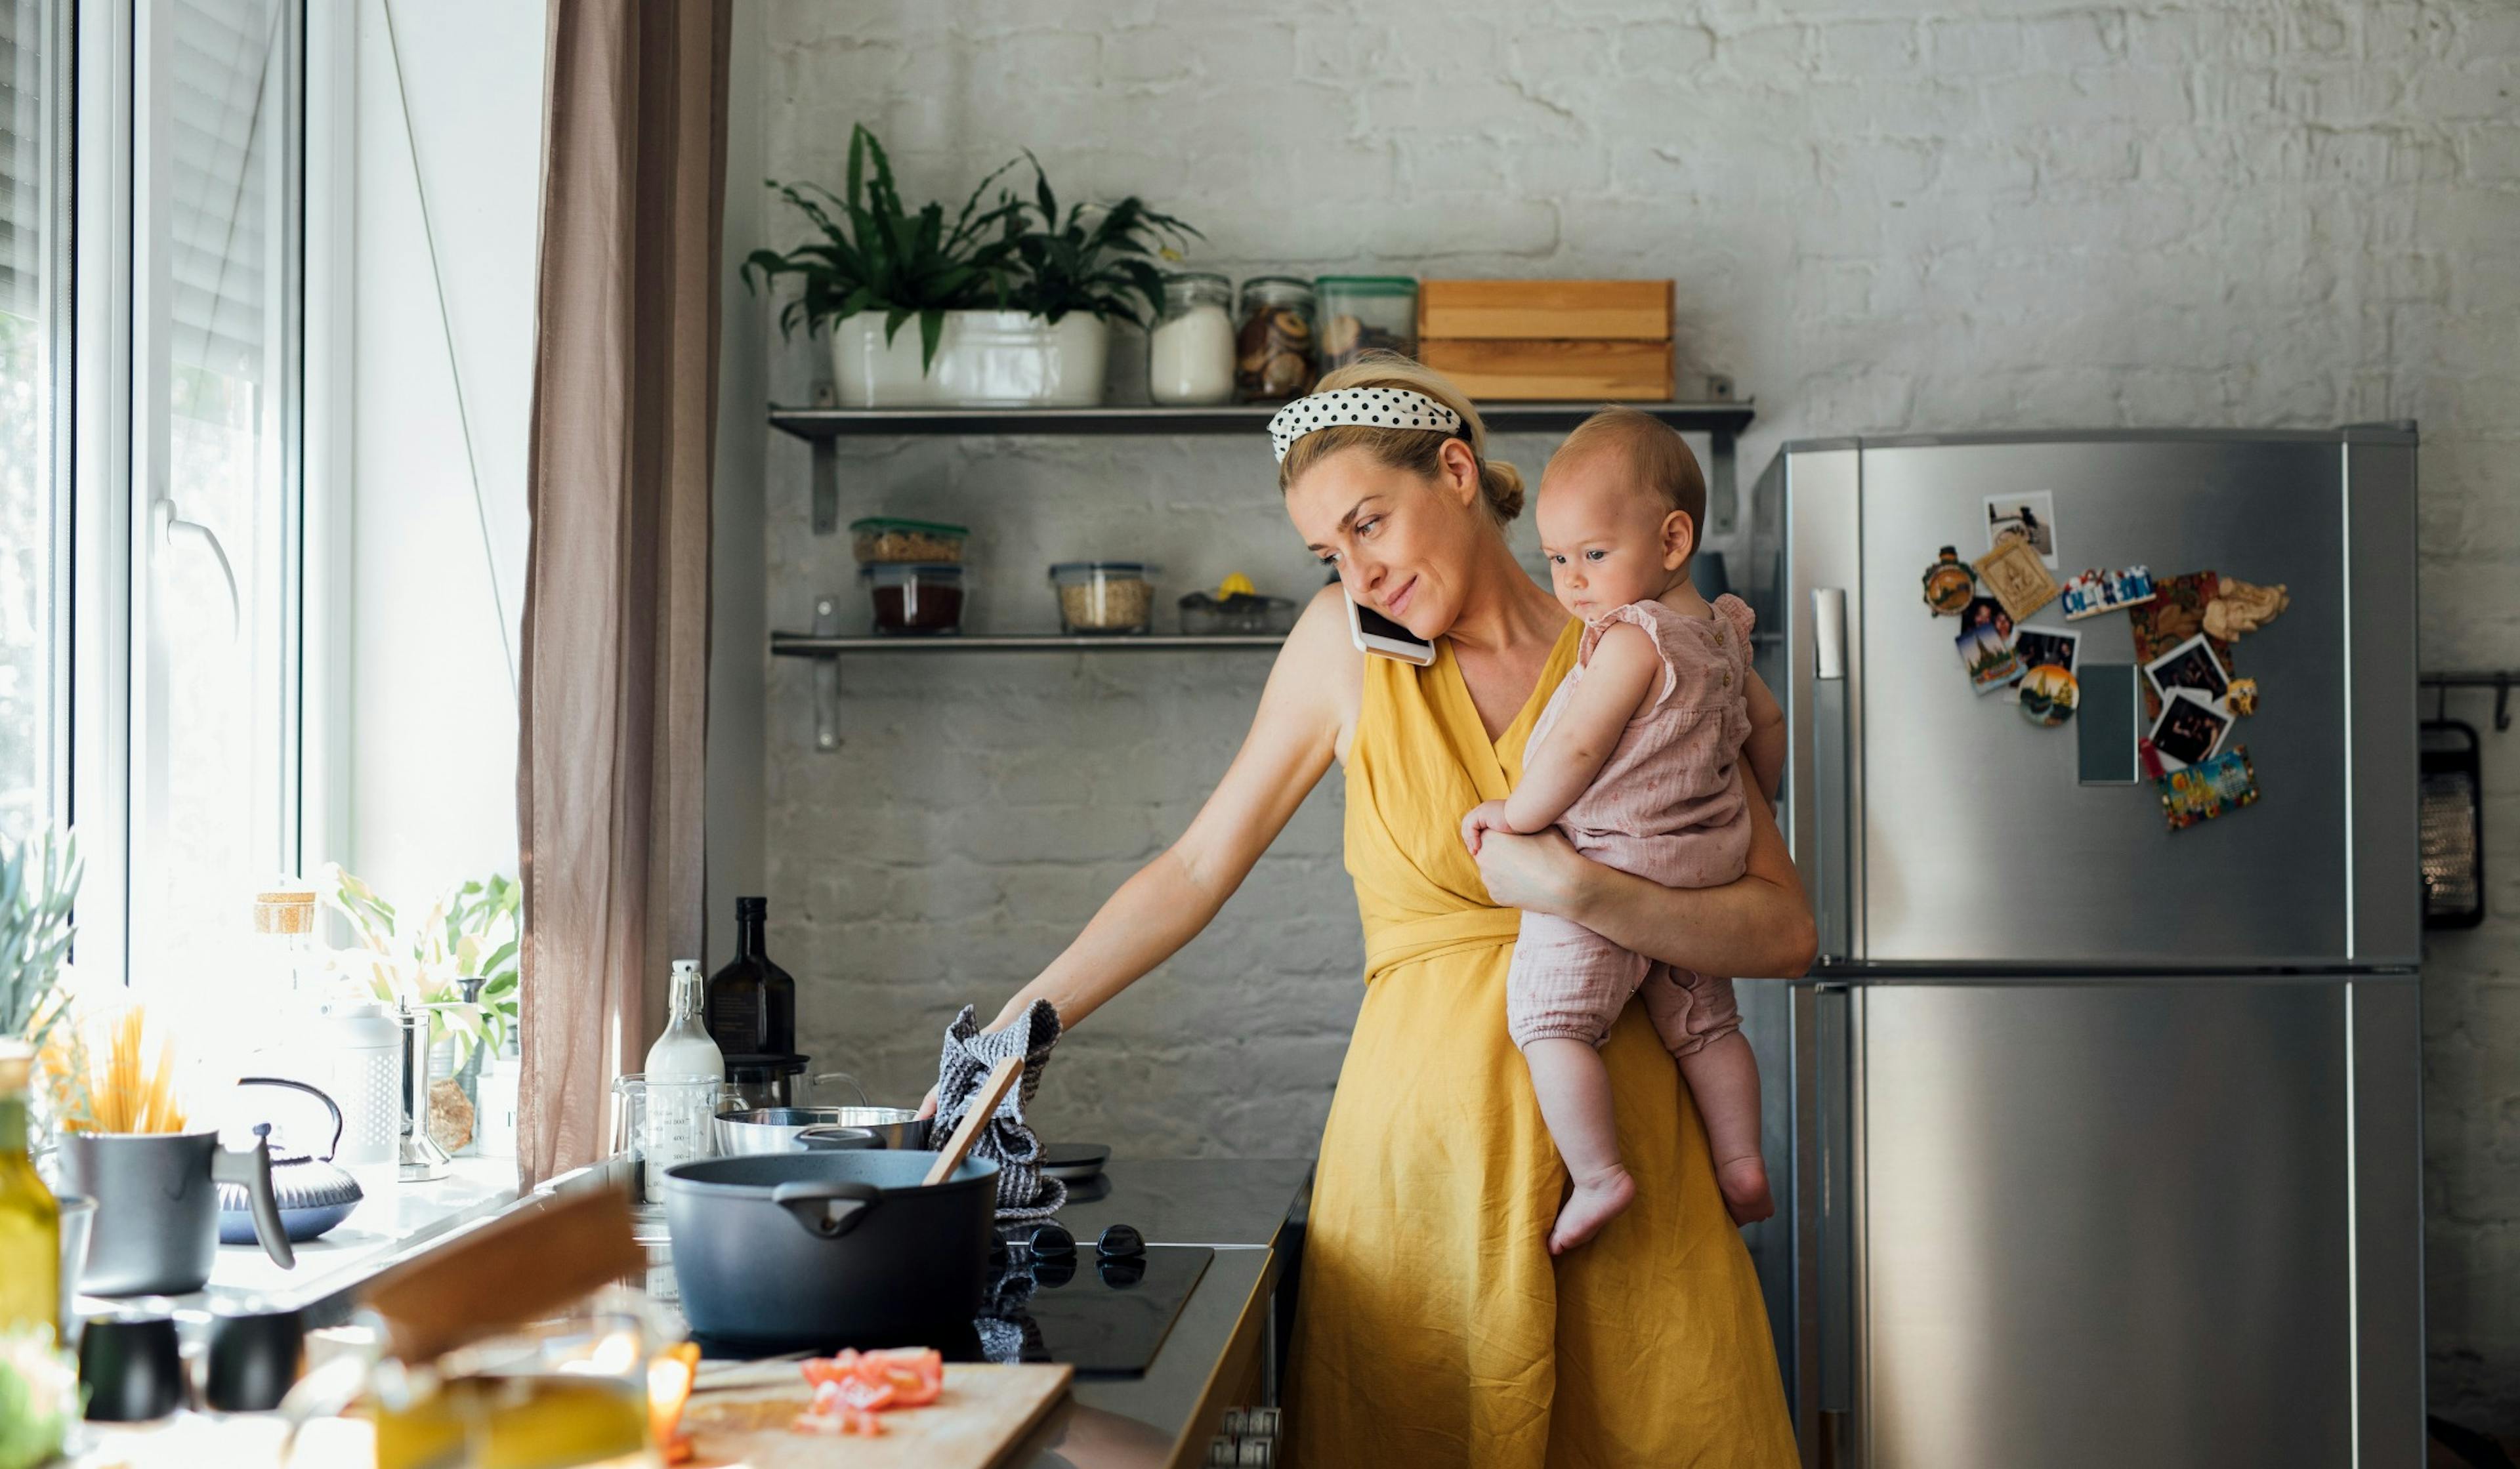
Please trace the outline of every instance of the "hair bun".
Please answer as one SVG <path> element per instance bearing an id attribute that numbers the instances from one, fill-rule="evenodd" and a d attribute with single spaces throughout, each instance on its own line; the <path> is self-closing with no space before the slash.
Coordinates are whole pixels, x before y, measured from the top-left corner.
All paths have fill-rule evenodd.
<path id="1" fill-rule="evenodd" d="M 1512 464 L 1495 460 L 1482 460 L 1480 466 L 1481 489 L 1491 510 L 1500 520 L 1510 521 L 1518 517 L 1525 505 L 1525 481 Z"/>

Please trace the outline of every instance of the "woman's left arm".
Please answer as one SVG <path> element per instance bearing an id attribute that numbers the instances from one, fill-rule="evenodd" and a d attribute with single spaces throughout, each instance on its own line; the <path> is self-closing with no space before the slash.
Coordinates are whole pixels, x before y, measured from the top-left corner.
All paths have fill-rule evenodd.
<path id="1" fill-rule="evenodd" d="M 1816 928 L 1795 868 L 1766 802 L 1753 796 L 1747 803 L 1752 828 L 1743 877 L 1719 887 L 1675 889 L 1589 861 L 1554 830 L 1527 836 L 1489 832 L 1477 861 L 1493 902 L 1571 919 L 1629 950 L 1696 972 L 1749 978 L 1792 978 L 1805 973 L 1816 955 Z"/>

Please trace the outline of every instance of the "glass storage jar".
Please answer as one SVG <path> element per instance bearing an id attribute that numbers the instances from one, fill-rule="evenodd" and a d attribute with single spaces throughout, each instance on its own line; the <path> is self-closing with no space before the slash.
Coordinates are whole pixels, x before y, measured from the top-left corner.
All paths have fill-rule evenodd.
<path id="1" fill-rule="evenodd" d="M 1236 334 L 1230 312 L 1233 301 L 1233 286 L 1225 276 L 1184 271 L 1164 276 L 1161 312 L 1148 335 L 1148 381 L 1151 400 L 1161 405 L 1213 405 L 1232 401 L 1236 386 Z"/>
<path id="2" fill-rule="evenodd" d="M 964 601 L 963 567 L 955 564 L 918 563 L 878 563 L 862 566 L 861 578 L 871 588 L 875 631 L 881 635 L 952 635 L 960 632 Z"/>
<path id="3" fill-rule="evenodd" d="M 1099 560 L 1055 564 L 1050 575 L 1058 595 L 1062 632 L 1069 635 L 1136 634 L 1150 630 L 1152 600 L 1149 564 L 1134 561 Z"/>
<path id="4" fill-rule="evenodd" d="M 1343 367 L 1367 351 L 1383 350 L 1414 358 L 1418 350 L 1417 315 L 1418 284 L 1414 278 L 1382 276 L 1327 276 L 1317 279 L 1323 371 Z"/>
<path id="5" fill-rule="evenodd" d="M 961 564 L 968 528 L 960 525 L 895 517 L 878 516 L 859 519 L 850 525 L 856 561 L 863 564 L 891 563 Z"/>
<path id="6" fill-rule="evenodd" d="M 1294 277 L 1263 276 L 1248 279 L 1241 285 L 1236 351 L 1237 388 L 1243 401 L 1266 402 L 1296 398 L 1310 391 L 1319 375 L 1314 290 L 1309 283 Z"/>

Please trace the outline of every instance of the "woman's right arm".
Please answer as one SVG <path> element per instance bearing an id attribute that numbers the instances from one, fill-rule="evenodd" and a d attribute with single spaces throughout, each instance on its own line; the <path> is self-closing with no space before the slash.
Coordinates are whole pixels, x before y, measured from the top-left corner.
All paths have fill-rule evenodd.
<path id="1" fill-rule="evenodd" d="M 1106 901 L 1071 945 L 1009 1001 L 989 1028 L 1004 1026 L 1041 998 L 1053 1001 L 1064 1029 L 1073 1025 L 1177 952 L 1206 927 L 1335 759 L 1345 702 L 1361 685 L 1342 611 L 1334 598 L 1315 598 L 1277 658 L 1247 736 L 1232 765 L 1179 840 L 1133 875 Z"/>

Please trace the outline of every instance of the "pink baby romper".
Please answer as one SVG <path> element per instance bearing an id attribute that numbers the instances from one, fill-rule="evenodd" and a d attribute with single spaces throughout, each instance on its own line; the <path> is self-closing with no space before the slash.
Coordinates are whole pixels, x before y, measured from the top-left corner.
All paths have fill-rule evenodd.
<path id="1" fill-rule="evenodd" d="M 1561 683 L 1534 727 L 1528 749 L 1540 751 L 1583 677 L 1601 637 L 1616 623 L 1631 623 L 1651 637 L 1665 668 L 1661 691 L 1645 711 L 1632 719 L 1594 781 L 1562 815 L 1556 825 L 1585 857 L 1671 887 L 1715 887 L 1743 875 L 1751 827 L 1738 759 L 1750 729 L 1746 703 L 1753 613 L 1737 597 L 1717 598 L 1711 621 L 1688 617 L 1653 600 L 1623 606 L 1584 630 L 1576 666 Z M 1630 952 L 1572 921 L 1526 911 L 1508 975 L 1508 1020 L 1517 1046 L 1542 1038 L 1568 1037 L 1598 1046 L 1629 998 L 1642 987 L 1648 1014 L 1671 1053 L 1683 1056 L 1739 1026 L 1731 980 L 1680 970 Z"/>

